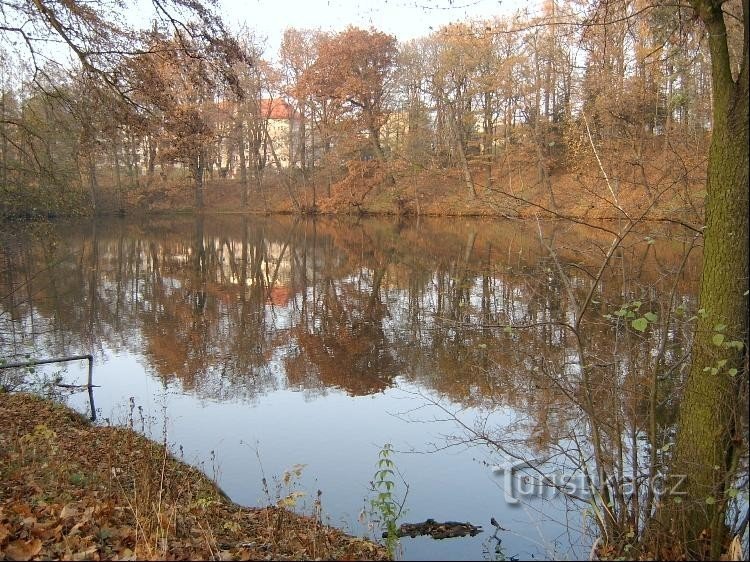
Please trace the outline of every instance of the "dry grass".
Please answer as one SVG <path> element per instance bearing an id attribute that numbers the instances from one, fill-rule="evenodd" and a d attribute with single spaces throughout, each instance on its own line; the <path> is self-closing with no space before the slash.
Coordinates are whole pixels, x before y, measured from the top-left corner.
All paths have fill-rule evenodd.
<path id="1" fill-rule="evenodd" d="M 74 560 L 177 559 L 251 560 L 256 559 L 387 559 L 386 550 L 374 543 L 349 536 L 320 522 L 320 517 L 302 516 L 276 506 L 259 509 L 242 508 L 230 502 L 203 473 L 171 457 L 165 448 L 128 429 L 94 426 L 69 408 L 26 394 L 0 394 L 0 559 L 19 560 L 56 558 Z"/>

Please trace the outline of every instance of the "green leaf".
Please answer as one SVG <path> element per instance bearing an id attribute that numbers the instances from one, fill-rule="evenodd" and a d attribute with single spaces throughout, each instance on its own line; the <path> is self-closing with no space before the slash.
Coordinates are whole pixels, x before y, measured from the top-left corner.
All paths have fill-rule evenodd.
<path id="1" fill-rule="evenodd" d="M 657 318 L 656 314 L 652 312 L 648 312 L 644 314 L 644 318 L 650 322 L 652 323 L 656 322 Z"/>
<path id="2" fill-rule="evenodd" d="M 715 375 L 718 374 L 718 369 L 716 368 L 712 368 L 710 369 L 711 375 Z"/>
<path id="3" fill-rule="evenodd" d="M 727 324 L 718 324 L 714 327 L 714 331 L 719 332 L 721 332 L 725 330 L 727 326 L 725 325 Z"/>
<path id="4" fill-rule="evenodd" d="M 708 496 L 707 498 L 706 496 L 705 503 L 708 505 L 712 505 L 716 503 L 716 500 L 712 496 Z"/>
<path id="5" fill-rule="evenodd" d="M 634 310 L 638 310 L 641 306 L 642 305 L 642 301 L 633 301 L 631 304 Z"/>
<path id="6" fill-rule="evenodd" d="M 636 319 L 632 321 L 631 326 L 636 330 L 640 332 L 644 332 L 648 326 L 648 322 L 646 318 L 642 317 Z"/>
<path id="7" fill-rule="evenodd" d="M 679 504 L 682 502 L 682 498 L 678 496 L 674 496 L 673 499 L 674 503 Z"/>
<path id="8" fill-rule="evenodd" d="M 722 368 L 726 365 L 727 361 L 727 359 L 722 359 L 718 361 L 717 362 L 717 368 L 721 369 Z"/>
<path id="9" fill-rule="evenodd" d="M 712 338 L 712 341 L 714 345 L 719 346 L 722 344 L 725 338 L 724 334 L 719 333 L 715 333 Z"/>
<path id="10" fill-rule="evenodd" d="M 727 490 L 727 496 L 731 498 L 735 498 L 739 494 L 739 490 L 736 488 L 729 488 L 731 489 Z"/>
<path id="11" fill-rule="evenodd" d="M 621 317 L 626 315 L 628 311 L 625 309 L 621 309 L 619 310 L 614 312 L 615 316 Z"/>
<path id="12" fill-rule="evenodd" d="M 728 371 L 728 375 L 733 377 L 736 376 L 736 375 L 738 371 L 736 368 L 730 368 Z"/>

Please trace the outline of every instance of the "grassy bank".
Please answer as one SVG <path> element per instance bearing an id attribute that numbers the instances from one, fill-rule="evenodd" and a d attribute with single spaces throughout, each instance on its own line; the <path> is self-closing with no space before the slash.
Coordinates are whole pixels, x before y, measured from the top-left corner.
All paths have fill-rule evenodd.
<path id="1" fill-rule="evenodd" d="M 387 559 L 386 550 L 371 542 L 345 535 L 342 531 L 324 525 L 318 517 L 301 516 L 279 507 L 243 508 L 232 503 L 203 473 L 171 457 L 164 447 L 126 428 L 97 427 L 67 407 L 26 394 L 0 394 L 0 559 L 17 560 L 42 559 L 170 559 L 252 560 L 257 559 Z"/>

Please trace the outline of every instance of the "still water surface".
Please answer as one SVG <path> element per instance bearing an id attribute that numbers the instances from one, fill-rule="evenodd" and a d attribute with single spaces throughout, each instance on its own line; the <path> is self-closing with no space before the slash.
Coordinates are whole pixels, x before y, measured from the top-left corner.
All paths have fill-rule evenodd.
<path id="1" fill-rule="evenodd" d="M 400 498 L 409 484 L 402 521 L 467 521 L 485 528 L 478 536 L 440 540 L 424 537 L 400 541 L 404 559 L 574 558 L 587 555 L 592 533 L 580 506 L 542 488 L 521 490 L 492 468 L 509 464 L 511 455 L 540 459 L 584 446 L 592 423 L 571 400 L 580 384 L 579 352 L 568 324 L 573 324 L 612 237 L 605 232 L 558 223 L 448 219 L 341 221 L 211 216 L 59 223 L 4 233 L 0 340 L 4 357 L 94 353 L 95 409 L 100 422 L 129 424 L 159 440 L 165 435 L 176 455 L 204 469 L 236 503 L 257 506 L 294 491 L 306 492 L 297 508 L 309 511 L 318 490 L 329 522 L 361 536 L 373 532 L 361 514 L 371 496 L 370 485 L 382 445 L 391 442 L 403 482 L 397 477 L 395 495 Z M 627 239 L 604 272 L 579 329 L 592 356 L 602 361 L 596 401 L 604 419 L 620 410 L 625 423 L 639 419 L 639 400 L 621 400 L 651 359 L 657 341 L 666 341 L 668 354 L 680 355 L 684 344 L 679 329 L 666 325 L 661 333 L 632 334 L 610 314 L 636 299 L 657 313 L 666 292 L 687 309 L 695 305 L 698 252 L 682 263 L 690 244 L 679 234 L 658 225 L 642 225 Z M 65 382 L 86 382 L 84 363 L 38 371 L 36 378 L 60 373 Z M 295 465 L 304 465 L 300 478 L 279 490 L 283 473 Z M 66 400 L 88 414 L 88 396 L 76 393 Z M 503 443 L 504 452 L 475 438 L 477 433 Z M 507 530 L 493 534 L 492 516 Z M 641 428 L 633 421 L 632 434 L 640 439 Z"/>

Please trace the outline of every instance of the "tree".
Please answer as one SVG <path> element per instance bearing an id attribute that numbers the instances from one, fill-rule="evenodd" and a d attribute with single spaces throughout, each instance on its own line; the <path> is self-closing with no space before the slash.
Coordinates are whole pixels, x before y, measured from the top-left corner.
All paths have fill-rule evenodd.
<path id="1" fill-rule="evenodd" d="M 244 98 L 244 91 L 237 74 L 237 63 L 242 64 L 249 60 L 241 49 L 228 57 L 226 53 L 212 49 L 202 52 L 200 44 L 189 43 L 177 33 L 168 38 L 157 30 L 150 32 L 149 48 L 147 52 L 131 59 L 129 67 L 138 101 L 147 107 L 145 119 L 150 123 L 150 134 L 161 142 L 162 148 L 158 156 L 161 162 L 179 162 L 186 166 L 194 182 L 194 205 L 196 210 L 202 210 L 204 203 L 204 175 L 212 164 L 210 151 L 216 144 L 218 123 L 220 119 L 219 108 L 216 103 L 216 92 L 224 88 L 230 88 L 238 99 Z M 149 165 L 152 170 L 154 156 Z"/>
<path id="2" fill-rule="evenodd" d="M 726 3 L 720 0 L 690 0 L 696 16 L 706 28 L 711 56 L 713 96 L 713 123 L 708 168 L 702 279 L 700 293 L 702 314 L 697 324 L 691 367 L 680 408 L 676 446 L 672 467 L 673 474 L 687 474 L 686 491 L 690 500 L 677 508 L 670 504 L 663 509 L 662 520 L 683 535 L 689 548 L 696 549 L 702 530 L 711 530 L 711 558 L 719 558 L 725 533 L 724 514 L 738 453 L 738 392 L 740 381 L 748 377 L 748 216 L 748 94 L 748 57 L 750 22 L 750 1 L 742 0 L 743 48 L 738 61 L 731 60 L 728 42 Z"/>
<path id="3" fill-rule="evenodd" d="M 370 144 L 377 158 L 381 161 L 386 161 L 380 138 L 380 132 L 388 115 L 387 98 L 391 84 L 392 72 L 397 56 L 396 41 L 394 37 L 375 30 L 366 30 L 350 27 L 348 29 L 321 42 L 318 49 L 318 57 L 310 70 L 310 83 L 316 94 L 327 97 L 342 105 L 355 124 L 355 132 L 360 131 L 366 132 Z"/>
<path id="4" fill-rule="evenodd" d="M 94 2 L 83 0 L 24 0 L 18 1 L 0 0 L 0 12 L 3 16 L 3 23 L 0 27 L 0 42 L 14 45 L 19 42 L 22 57 L 30 60 L 34 79 L 47 76 L 47 70 L 41 62 L 49 58 L 39 47 L 52 40 L 62 41 L 79 61 L 83 69 L 99 77 L 101 81 L 124 97 L 129 99 L 128 76 L 117 71 L 122 60 L 143 53 L 145 48 L 141 43 L 141 35 L 133 28 L 125 24 L 128 5 L 116 0 L 98 0 Z M 220 17 L 209 7 L 213 2 L 204 3 L 199 0 L 153 0 L 155 21 L 171 29 L 180 42 L 192 43 L 204 50 L 212 49 L 222 51 L 228 57 L 236 57 L 237 45 L 226 30 Z M 197 25 L 187 25 L 186 21 L 192 18 Z"/>
<path id="5" fill-rule="evenodd" d="M 449 153 L 456 154 L 468 192 L 475 198 L 477 194 L 468 158 L 471 139 L 474 135 L 476 117 L 473 112 L 473 79 L 479 66 L 481 42 L 469 24 L 453 24 L 439 30 L 433 38 L 431 90 L 437 105 L 437 119 L 439 128 L 444 130 L 445 143 L 449 149 Z"/>

